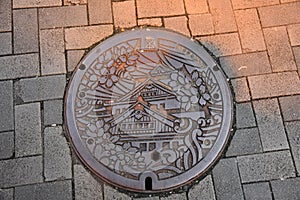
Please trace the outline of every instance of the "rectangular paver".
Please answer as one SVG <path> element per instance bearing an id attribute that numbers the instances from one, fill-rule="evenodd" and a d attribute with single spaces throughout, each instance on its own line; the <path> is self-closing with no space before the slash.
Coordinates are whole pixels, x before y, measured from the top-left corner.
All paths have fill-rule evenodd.
<path id="1" fill-rule="evenodd" d="M 262 150 L 258 129 L 256 128 L 251 128 L 247 129 L 238 129 L 235 133 L 231 141 L 225 156 L 235 156 L 251 154 L 260 153 L 262 152 Z"/>
<path id="2" fill-rule="evenodd" d="M 183 0 L 163 0 L 165 1 L 158 0 L 154 0 L 150 1 L 146 0 L 138 0 L 136 1 L 137 5 L 137 10 L 138 16 L 139 18 L 148 17 L 161 16 L 165 16 L 180 15 L 185 14 L 184 5 L 184 4 Z"/>
<path id="3" fill-rule="evenodd" d="M 167 197 L 160 197 L 160 199 L 158 200 L 187 200 L 186 194 L 184 193 L 180 193 L 182 194 L 173 194 Z"/>
<path id="4" fill-rule="evenodd" d="M 298 69 L 298 72 L 300 72 L 300 46 L 296 46 L 298 47 L 293 47 L 293 51 L 295 59 L 296 64 Z"/>
<path id="5" fill-rule="evenodd" d="M 100 183 L 96 181 L 93 177 L 82 165 L 74 165 L 74 173 L 75 193 L 75 199 L 80 200 L 93 199 L 97 199 L 102 200 L 102 188 Z M 110 198 L 112 199 L 116 199 L 115 197 L 111 195 Z"/>
<path id="6" fill-rule="evenodd" d="M 279 4 L 279 0 L 250 0 L 252 1 L 246 0 L 232 0 L 232 4 L 234 9 L 241 9 L 250 8 L 266 6 Z"/>
<path id="7" fill-rule="evenodd" d="M 29 184 L 41 182 L 43 181 L 42 166 L 42 156 L 39 156 L 35 157 L 30 157 L 14 159 L 0 161 L 0 187 L 10 187 L 25 184 Z"/>
<path id="8" fill-rule="evenodd" d="M 279 100 L 283 117 L 284 121 L 300 120 L 300 95 L 295 95 L 297 96 L 291 96 L 279 98 Z"/>
<path id="9" fill-rule="evenodd" d="M 0 97 L 1 95 L 0 108 L 0 131 L 3 131 L 10 130 L 14 129 L 14 125 L 13 104 L 13 82 L 11 81 L 3 81 L 1 82 L 0 83 Z"/>
<path id="10" fill-rule="evenodd" d="M 237 102 L 241 102 L 248 101 L 251 99 L 249 92 L 249 90 L 246 78 L 245 77 L 241 78 L 231 79 L 231 83 L 234 90 L 235 99 Z"/>
<path id="11" fill-rule="evenodd" d="M 11 32 L 7 32 L 5 33 L 0 33 L 0 55 L 3 55 L 12 54 L 12 34 Z"/>
<path id="12" fill-rule="evenodd" d="M 12 188 L 8 189 L 0 189 L 0 199 L 3 200 L 1 199 L 6 200 L 14 200 L 14 189 Z"/>
<path id="13" fill-rule="evenodd" d="M 41 59 L 41 71 L 42 75 L 57 74 L 62 73 L 66 73 L 65 58 L 64 40 L 64 36 L 63 29 L 55 29 L 51 30 L 41 30 L 40 33 L 40 43 L 41 53 L 40 51 Z"/>
<path id="14" fill-rule="evenodd" d="M 0 133 L 0 159 L 3 159 L 12 157 L 14 152 L 14 132 L 3 132 L 5 133 Z"/>
<path id="15" fill-rule="evenodd" d="M 112 7 L 111 0 L 100 0 L 102 1 L 96 0 L 89 0 L 88 3 L 89 19 L 89 23 L 92 24 L 108 23 L 112 23 Z"/>
<path id="16" fill-rule="evenodd" d="M 114 22 L 115 26 L 115 27 L 124 28 L 128 28 L 136 26 L 137 22 L 136 21 L 135 4 L 134 0 L 129 0 L 131 1 L 113 2 Z"/>
<path id="17" fill-rule="evenodd" d="M 113 32 L 113 26 L 111 25 L 96 25 L 98 26 L 78 27 L 65 29 L 66 49 L 82 49 L 87 48 L 97 42 L 112 34 Z M 84 38 L 86 39 L 81 39 Z"/>
<path id="18" fill-rule="evenodd" d="M 254 101 L 253 103 L 256 117 L 260 134 L 261 139 L 264 152 L 265 151 L 269 151 L 289 148 L 289 147 L 282 120 L 278 103 L 277 99 L 266 99 L 268 100 L 264 100 Z"/>
<path id="19" fill-rule="evenodd" d="M 267 7 L 263 7 L 258 9 L 261 21 L 262 26 L 265 27 L 278 26 L 290 24 L 295 23 L 299 23 L 300 21 L 300 11 L 299 13 L 300 7 L 300 2 L 294 2 L 296 3 L 292 3 L 277 5 Z"/>
<path id="20" fill-rule="evenodd" d="M 191 30 L 193 36 L 198 35 L 214 34 L 214 27 L 212 18 L 211 14 L 207 13 L 209 14 L 201 14 L 189 15 L 189 26 Z"/>
<path id="21" fill-rule="evenodd" d="M 271 184 L 272 189 L 274 197 L 276 200 L 299 199 L 300 195 L 300 189 L 299 191 L 300 185 L 300 177 L 296 177 L 298 178 L 294 178 L 283 180 L 272 181 Z"/>
<path id="22" fill-rule="evenodd" d="M 24 102 L 37 101 L 52 99 L 63 98 L 66 82 L 65 75 L 56 75 L 54 76 L 50 76 L 40 77 L 36 78 L 22 79 L 15 84 L 15 92 L 16 96 L 19 100 Z"/>
<path id="23" fill-rule="evenodd" d="M 224 34 L 209 36 L 197 38 L 198 39 L 216 56 L 222 56 L 238 54 L 242 53 L 241 47 L 238 35 L 237 33 L 231 33 L 227 34 Z"/>
<path id="24" fill-rule="evenodd" d="M 39 75 L 39 61 L 38 54 L 27 54 L 23 55 L 19 55 L 11 56 L 0 57 L 0 80 L 3 79 L 12 79 Z"/>
<path id="25" fill-rule="evenodd" d="M 188 195 L 188 199 L 191 200 L 196 200 L 200 199 L 203 200 L 214 200 L 216 199 L 215 194 L 213 183 L 213 181 L 211 175 L 208 175 L 198 183 L 196 184 L 189 190 Z"/>
<path id="26" fill-rule="evenodd" d="M 71 164 L 72 166 L 70 151 L 68 144 L 65 137 L 63 136 L 62 131 L 62 127 L 58 126 L 56 127 L 51 127 L 45 128 L 44 133 L 44 169 L 44 173 L 46 181 L 59 180 L 70 178 L 72 178 Z"/>
<path id="27" fill-rule="evenodd" d="M 132 200 L 130 199 L 132 198 L 127 195 L 123 193 L 121 193 L 117 190 L 113 188 L 112 187 L 105 184 L 104 185 L 104 200 L 116 199 L 127 200 Z M 152 198 L 155 198 L 150 200 L 159 200 L 155 197 Z M 143 199 L 142 197 L 141 199 Z"/>
<path id="28" fill-rule="evenodd" d="M 290 143 L 291 150 L 294 160 L 297 172 L 299 172 L 296 174 L 300 175 L 300 133 L 299 135 L 300 127 L 300 121 L 295 121 L 293 122 L 286 122 L 285 124 L 289 141 Z"/>
<path id="29" fill-rule="evenodd" d="M 70 180 L 66 180 L 68 181 L 62 181 L 46 183 L 37 184 L 25 186 L 17 187 L 15 189 L 15 200 L 22 200 L 27 199 L 36 200 L 40 199 L 40 200 L 44 199 L 51 200 L 72 200 L 72 184 Z"/>
<path id="30" fill-rule="evenodd" d="M 247 184 L 243 185 L 243 190 L 245 195 L 245 199 L 250 200 L 272 200 L 272 196 L 270 188 L 269 183 L 265 182 L 260 182 L 262 183 L 255 183 Z"/>
<path id="31" fill-rule="evenodd" d="M 69 6 L 46 8 L 39 9 L 39 18 L 40 28 L 52 28 L 63 27 L 76 26 L 87 25 L 87 12 L 86 5 L 79 5 L 75 6 Z"/>
<path id="32" fill-rule="evenodd" d="M 253 53 L 250 53 L 237 55 L 222 57 L 220 59 L 220 63 L 226 74 L 228 76 L 231 78 L 246 76 L 262 74 L 268 73 L 272 72 L 271 66 L 269 62 L 267 52 L 257 52 Z"/>
<path id="33" fill-rule="evenodd" d="M 71 51 L 67 51 L 67 66 L 68 72 L 69 72 L 73 71 L 83 56 L 85 51 L 83 50 L 69 50 Z"/>
<path id="34" fill-rule="evenodd" d="M 254 76 L 248 77 L 248 79 L 252 96 L 253 99 L 270 97 L 274 97 L 282 95 L 285 95 L 300 94 L 300 80 L 298 75 L 297 72 L 285 72 L 281 73 L 275 73 L 271 74 Z"/>
<path id="35" fill-rule="evenodd" d="M 272 67 L 272 70 L 275 72 L 285 71 L 292 70 L 296 70 L 296 65 L 294 59 L 292 50 L 289 41 L 288 35 L 285 27 L 277 27 L 273 28 L 270 28 L 264 29 L 264 32 L 266 43 L 268 50 L 268 54 L 269 54 Z"/>
<path id="36" fill-rule="evenodd" d="M 0 31 L 11 31 L 12 26 L 12 13 L 11 0 L 1 0 L 0 3 L 0 22 L 1 20 L 0 27 Z"/>
<path id="37" fill-rule="evenodd" d="M 248 103 L 242 103 L 236 104 L 236 127 L 239 128 L 244 128 L 257 126 L 256 125 L 255 119 L 251 103 L 249 102 L 250 103 L 246 102 Z"/>
<path id="38" fill-rule="evenodd" d="M 138 19 L 138 25 L 141 26 L 147 26 L 145 25 L 155 26 L 159 27 L 162 26 L 162 19 L 160 18 L 147 18 L 145 19 Z"/>
<path id="39" fill-rule="evenodd" d="M 44 124 L 47 125 L 58 124 L 62 124 L 62 120 L 63 106 L 63 101 L 61 100 L 52 100 L 48 101 L 44 101 Z"/>
<path id="40" fill-rule="evenodd" d="M 22 8 L 39 7 L 45 7 L 56 6 L 60 6 L 62 5 L 62 1 L 60 0 L 28 0 L 13 0 L 13 8 Z"/>
<path id="41" fill-rule="evenodd" d="M 210 0 L 209 2 L 210 10 L 212 15 L 216 33 L 221 33 L 237 31 L 237 28 L 234 15 L 231 4 L 230 0 L 221 0 L 223 1 L 217 0 Z"/>
<path id="42" fill-rule="evenodd" d="M 32 155 L 41 154 L 42 152 L 42 145 L 41 122 L 41 118 L 40 103 L 33 103 L 31 104 L 27 104 L 15 106 L 15 135 L 16 133 L 15 140 L 16 156 L 19 157 Z"/>
<path id="43" fill-rule="evenodd" d="M 179 32 L 185 35 L 190 36 L 190 33 L 187 26 L 188 20 L 186 16 L 181 16 L 177 17 L 173 17 L 165 18 L 164 19 L 165 28 L 171 29 L 175 31 Z"/>
<path id="44" fill-rule="evenodd" d="M 295 176 L 295 170 L 293 165 L 292 158 L 289 151 L 282 151 L 278 152 L 273 152 L 246 156 L 238 157 L 238 165 L 242 183 L 252 182 L 257 181 L 262 181 L 275 179 L 286 178 Z"/>
<path id="45" fill-rule="evenodd" d="M 208 8 L 207 0 L 184 0 L 185 4 L 186 10 L 188 14 L 195 14 L 204 13 L 208 13 L 209 9 Z"/>
<path id="46" fill-rule="evenodd" d="M 290 40 L 291 45 L 294 46 L 300 45 L 300 36 L 299 38 L 300 32 L 300 24 L 295 24 L 293 25 L 289 25 L 287 28 Z"/>
<path id="47" fill-rule="evenodd" d="M 258 14 L 256 9 L 248 9 L 246 10 L 241 10 L 235 11 L 235 15 L 237 23 L 238 29 L 240 35 L 243 52 L 251 52 L 264 50 L 266 49 L 262 32 L 259 19 Z"/>
<path id="48" fill-rule="evenodd" d="M 213 170 L 213 177 L 215 188 L 216 195 L 217 199 L 230 200 L 238 200 L 243 199 L 243 194 L 242 187 L 240 181 L 239 174 L 237 166 L 237 162 L 235 158 L 230 158 L 228 159 L 224 159 L 220 160 Z"/>
<path id="49" fill-rule="evenodd" d="M 38 24 L 37 13 L 37 9 L 24 9 L 19 10 L 14 10 L 13 13 L 13 20 L 14 26 L 13 30 L 14 52 L 15 53 L 17 53 L 38 52 L 39 48 L 38 47 Z"/>

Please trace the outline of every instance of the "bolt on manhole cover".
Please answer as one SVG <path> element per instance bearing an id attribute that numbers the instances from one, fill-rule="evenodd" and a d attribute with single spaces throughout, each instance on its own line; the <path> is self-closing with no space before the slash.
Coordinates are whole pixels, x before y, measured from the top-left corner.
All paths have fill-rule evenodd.
<path id="1" fill-rule="evenodd" d="M 207 171 L 221 154 L 230 134 L 233 110 L 231 92 L 225 77 L 219 67 L 210 55 L 197 43 L 179 34 L 161 29 L 141 29 L 122 33 L 114 36 L 102 42 L 91 50 L 83 59 L 74 72 L 67 90 L 65 102 L 65 110 L 66 126 L 73 145 L 79 157 L 97 176 L 114 185 L 130 191 L 146 193 L 153 193 L 171 190 L 179 187 L 194 180 Z"/>

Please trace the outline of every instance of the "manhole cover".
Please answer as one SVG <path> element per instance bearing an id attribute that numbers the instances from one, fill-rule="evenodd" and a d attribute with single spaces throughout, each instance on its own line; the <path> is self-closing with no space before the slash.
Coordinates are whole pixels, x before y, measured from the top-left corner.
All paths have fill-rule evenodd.
<path id="1" fill-rule="evenodd" d="M 231 93 L 227 82 L 219 67 L 209 54 L 197 43 L 181 35 L 160 29 L 141 29 L 122 33 L 105 40 L 90 51 L 77 67 L 69 84 L 66 95 L 65 108 L 66 126 L 72 142 L 78 155 L 87 166 L 97 175 L 109 183 L 127 190 L 138 192 L 151 193 L 171 190 L 191 182 L 208 170 L 221 153 L 228 139 L 232 121 L 232 102 Z"/>

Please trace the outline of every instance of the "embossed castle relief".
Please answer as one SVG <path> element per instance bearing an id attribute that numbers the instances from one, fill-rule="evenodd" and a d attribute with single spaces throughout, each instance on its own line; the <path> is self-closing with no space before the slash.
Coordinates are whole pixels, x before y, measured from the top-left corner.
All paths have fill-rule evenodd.
<path id="1" fill-rule="evenodd" d="M 227 83 L 221 71 L 214 61 L 199 44 L 173 32 L 153 29 L 147 30 L 141 29 L 120 34 L 106 40 L 94 48 L 82 61 L 74 73 L 68 88 L 65 105 L 67 129 L 74 147 L 79 156 L 88 167 L 99 176 L 114 185 L 131 191 L 148 192 L 166 191 L 183 185 L 203 174 L 216 159 L 226 143 L 231 125 L 232 115 L 232 107 L 230 91 Z"/>

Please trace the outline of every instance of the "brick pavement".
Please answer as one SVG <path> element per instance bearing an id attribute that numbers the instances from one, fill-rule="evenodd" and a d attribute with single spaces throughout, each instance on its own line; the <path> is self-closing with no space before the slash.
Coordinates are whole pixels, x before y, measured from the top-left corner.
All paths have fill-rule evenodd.
<path id="1" fill-rule="evenodd" d="M 63 126 L 62 105 L 66 82 L 75 66 L 90 46 L 119 30 L 148 25 L 168 28 L 197 39 L 215 55 L 233 87 L 236 105 L 236 131 L 225 154 L 212 171 L 202 180 L 184 192 L 163 197 L 145 197 L 140 199 L 151 200 L 184 199 L 188 200 L 205 199 L 229 200 L 236 199 L 300 199 L 300 39 L 300 0 L 165 0 L 45 0 L 0 0 L 0 7 L 0 194 L 0 199 L 8 200 L 15 199 L 124 199 L 137 199 L 107 185 L 89 173 L 77 159 L 67 140 Z"/>

